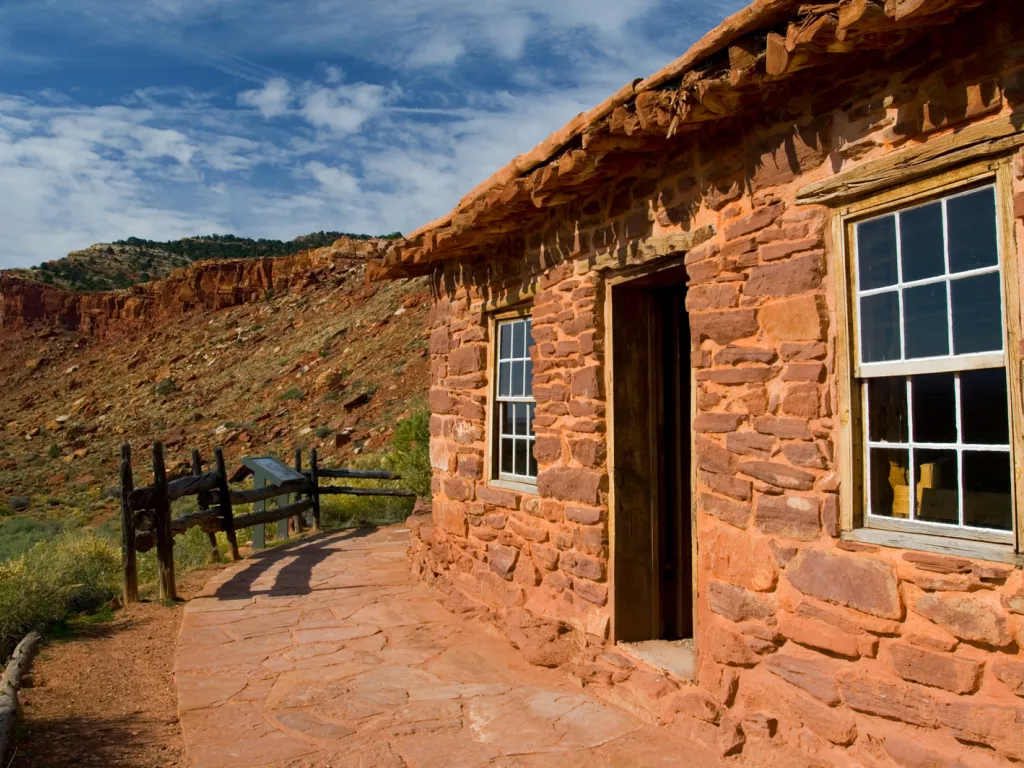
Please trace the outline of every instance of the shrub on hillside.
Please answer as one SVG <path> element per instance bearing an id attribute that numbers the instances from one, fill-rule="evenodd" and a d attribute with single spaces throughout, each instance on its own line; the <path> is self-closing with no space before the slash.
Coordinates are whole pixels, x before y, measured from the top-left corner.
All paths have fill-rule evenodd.
<path id="1" fill-rule="evenodd" d="M 77 530 L 63 533 L 48 541 L 40 542 L 20 556 L 0 566 L 0 663 L 6 659 L 23 636 L 35 626 L 57 624 L 75 613 L 94 610 L 115 597 L 119 590 L 120 554 L 112 544 L 89 531 Z"/>
<path id="2" fill-rule="evenodd" d="M 429 453 L 430 431 L 430 410 L 422 406 L 416 408 L 409 417 L 399 421 L 392 436 L 391 449 L 386 461 L 389 467 L 402 475 L 402 485 L 422 497 L 429 497 L 432 472 Z"/>
<path id="3" fill-rule="evenodd" d="M 356 469 L 389 469 L 402 475 L 402 482 L 348 479 L 337 483 L 361 488 L 389 488 L 402 487 L 429 498 L 431 473 L 429 458 L 429 410 L 420 406 L 408 417 L 398 422 L 393 435 L 390 452 L 359 457 L 348 467 Z M 321 497 L 322 524 L 331 528 L 347 528 L 371 525 L 387 525 L 403 521 L 411 512 L 415 499 L 398 497 L 371 497 L 338 495 Z"/>

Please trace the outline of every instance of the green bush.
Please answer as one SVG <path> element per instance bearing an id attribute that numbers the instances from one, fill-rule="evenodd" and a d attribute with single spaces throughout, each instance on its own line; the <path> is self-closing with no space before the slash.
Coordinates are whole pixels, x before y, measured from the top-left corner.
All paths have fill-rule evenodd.
<path id="1" fill-rule="evenodd" d="M 392 436 L 391 450 L 386 460 L 387 466 L 402 475 L 402 486 L 414 492 L 419 496 L 429 498 L 431 494 L 430 488 L 432 472 L 429 453 L 430 429 L 430 410 L 420 405 L 406 418 L 399 421 Z"/>
<path id="2" fill-rule="evenodd" d="M 48 450 L 47 454 L 50 459 L 55 459 L 59 458 L 61 454 L 61 450 L 59 445 L 55 444 L 51 444 Z"/>
<path id="3" fill-rule="evenodd" d="M 39 542 L 22 555 L 0 566 L 0 663 L 6 659 L 23 636 L 34 627 L 59 623 L 75 613 L 94 610 L 111 600 L 119 592 L 120 554 L 112 544 L 89 531 L 77 530 L 63 533 L 48 541 Z"/>
<path id="4" fill-rule="evenodd" d="M 303 400 L 305 397 L 305 393 L 297 387 L 294 387 L 277 396 L 277 401 L 298 400 Z"/>
<path id="5" fill-rule="evenodd" d="M 165 378 L 158 383 L 155 388 L 156 394 L 163 396 L 167 396 L 176 392 L 179 391 L 179 387 L 173 378 Z"/>

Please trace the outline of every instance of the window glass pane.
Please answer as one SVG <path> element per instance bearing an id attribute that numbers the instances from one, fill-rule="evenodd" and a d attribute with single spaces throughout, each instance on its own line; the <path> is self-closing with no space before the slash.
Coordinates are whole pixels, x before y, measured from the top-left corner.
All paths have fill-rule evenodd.
<path id="1" fill-rule="evenodd" d="M 963 442 L 969 444 L 1009 444 L 1009 433 L 1007 395 L 1007 381 L 1005 369 L 997 368 L 973 371 L 965 371 L 960 374 L 961 402 L 961 421 L 963 433 Z"/>
<path id="2" fill-rule="evenodd" d="M 501 472 L 511 474 L 514 470 L 513 464 L 514 456 L 514 439 L 510 438 L 502 438 L 501 443 Z"/>
<path id="3" fill-rule="evenodd" d="M 974 352 L 997 351 L 1003 349 L 1001 319 L 1000 273 L 991 273 L 983 275 L 955 280 L 951 282 L 954 348 L 956 354 L 965 354 Z"/>
<path id="4" fill-rule="evenodd" d="M 947 200 L 950 270 L 954 273 L 998 264 L 998 254 L 994 189 L 990 187 Z"/>
<path id="5" fill-rule="evenodd" d="M 499 346 L 499 359 L 507 359 L 511 357 L 512 351 L 512 323 L 504 323 L 499 326 L 499 335 L 500 339 Z"/>
<path id="6" fill-rule="evenodd" d="M 512 353 L 514 357 L 521 358 L 525 356 L 525 323 L 521 321 L 516 321 L 511 324 L 513 328 L 513 338 Z"/>
<path id="7" fill-rule="evenodd" d="M 515 361 L 511 363 L 511 381 L 510 396 L 515 397 L 523 396 L 524 372 L 524 361 Z"/>
<path id="8" fill-rule="evenodd" d="M 518 438 L 515 442 L 515 474 L 522 475 L 526 475 L 528 470 L 527 457 L 527 449 L 529 444 L 527 440 Z"/>
<path id="9" fill-rule="evenodd" d="M 868 394 L 869 440 L 876 442 L 888 442 L 903 443 L 908 442 L 908 426 L 906 378 L 902 377 L 874 378 L 867 380 Z"/>
<path id="10" fill-rule="evenodd" d="M 900 239 L 902 270 L 902 279 L 904 283 L 945 274 L 945 262 L 943 236 L 942 209 L 941 203 L 937 202 L 900 213 Z"/>
<path id="11" fill-rule="evenodd" d="M 875 362 L 900 360 L 900 333 L 898 295 L 895 291 L 860 298 L 863 362 Z"/>
<path id="12" fill-rule="evenodd" d="M 896 284 L 898 280 L 896 257 L 896 237 L 895 216 L 891 215 L 883 218 L 858 224 L 856 237 L 858 256 L 858 286 L 860 290 L 868 290 Z"/>
<path id="13" fill-rule="evenodd" d="M 957 466 L 957 455 L 955 450 L 933 450 L 917 449 L 914 453 L 917 509 L 916 518 L 924 521 L 955 524 L 959 524 L 959 512 Z"/>
<path id="14" fill-rule="evenodd" d="M 528 404 L 524 403 L 516 403 L 513 405 L 515 416 L 515 434 L 518 436 L 526 436 L 527 430 Z"/>
<path id="15" fill-rule="evenodd" d="M 1011 468 L 1009 453 L 997 452 L 977 452 L 967 451 L 963 453 L 964 519 L 965 525 L 1002 530 L 1012 530 Z"/>
<path id="16" fill-rule="evenodd" d="M 532 334 L 532 318 L 528 318 L 524 321 L 525 325 L 526 340 L 527 354 L 530 347 L 534 347 L 534 342 Z"/>
<path id="17" fill-rule="evenodd" d="M 499 396 L 506 397 L 510 395 L 511 389 L 510 379 L 511 371 L 511 363 L 505 362 L 501 362 L 499 365 L 499 388 Z"/>
<path id="18" fill-rule="evenodd" d="M 533 421 L 535 417 L 536 409 L 536 404 L 529 404 L 528 429 L 528 434 L 532 436 L 534 435 Z"/>
<path id="19" fill-rule="evenodd" d="M 533 361 L 529 359 L 525 362 L 524 385 L 524 395 L 528 397 L 532 397 Z"/>
<path id="20" fill-rule="evenodd" d="M 905 336 L 905 355 L 907 359 L 948 355 L 949 351 L 946 286 L 944 281 L 908 289 L 903 291 L 904 332 Z"/>
<path id="21" fill-rule="evenodd" d="M 510 403 L 501 403 L 501 433 L 504 435 L 510 435 L 514 434 L 514 416 L 513 412 L 514 404 Z"/>
<path id="22" fill-rule="evenodd" d="M 536 477 L 538 473 L 538 468 L 537 461 L 534 455 L 534 447 L 535 443 L 532 439 L 529 443 L 529 451 L 528 455 L 529 461 L 529 469 L 528 474 L 532 477 Z"/>
<path id="23" fill-rule="evenodd" d="M 909 451 L 905 449 L 884 449 L 872 448 L 869 452 L 870 471 L 871 475 L 869 492 L 870 512 L 874 515 L 887 517 L 908 518 L 910 514 L 910 497 L 908 483 Z"/>
<path id="24" fill-rule="evenodd" d="M 955 374 L 950 373 L 915 376 L 911 379 L 914 441 L 930 443 L 957 443 L 955 396 Z"/>

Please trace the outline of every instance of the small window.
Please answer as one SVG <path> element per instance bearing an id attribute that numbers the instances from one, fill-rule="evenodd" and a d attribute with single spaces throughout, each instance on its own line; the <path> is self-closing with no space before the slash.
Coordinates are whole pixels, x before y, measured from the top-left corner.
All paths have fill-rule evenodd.
<path id="1" fill-rule="evenodd" d="M 863 418 L 865 524 L 969 538 L 1009 541 L 1014 527 L 1010 417 L 1003 311 L 1003 293 L 995 186 L 980 187 L 853 224 L 857 367 Z"/>
<path id="2" fill-rule="evenodd" d="M 529 351 L 533 344 L 531 319 L 527 317 L 500 321 L 496 324 L 497 342 L 495 396 L 496 411 L 495 416 L 497 439 L 495 443 L 494 474 L 498 479 L 521 482 L 535 482 L 537 475 L 537 465 L 533 450 L 534 442 L 533 421 L 536 407 L 532 392 L 532 362 Z"/>

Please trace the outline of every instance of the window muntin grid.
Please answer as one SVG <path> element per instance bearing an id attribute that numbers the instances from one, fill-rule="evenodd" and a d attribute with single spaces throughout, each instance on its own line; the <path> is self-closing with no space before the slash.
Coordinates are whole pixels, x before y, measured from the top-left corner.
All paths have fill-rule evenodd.
<path id="1" fill-rule="evenodd" d="M 857 373 L 861 380 L 864 419 L 866 523 L 904 520 L 916 529 L 962 536 L 1011 534 L 1013 529 L 1012 472 L 1004 346 L 1004 328 L 995 187 L 987 185 L 863 221 L 855 225 L 855 296 L 857 308 Z"/>
<path id="2" fill-rule="evenodd" d="M 931 362 L 945 370 L 957 370 L 970 365 L 995 367 L 1005 365 L 1001 278 L 994 186 L 990 185 L 859 222 L 855 228 L 855 269 L 858 328 L 858 376 L 865 377 L 907 372 L 903 365 L 913 362 L 918 370 L 928 369 Z"/>
<path id="3" fill-rule="evenodd" d="M 533 483 L 537 476 L 537 464 L 533 452 L 535 438 L 532 426 L 536 407 L 532 392 L 532 361 L 528 352 L 533 345 L 531 318 L 520 318 L 497 323 L 496 416 L 498 432 L 497 451 L 497 475 L 499 479 Z"/>

